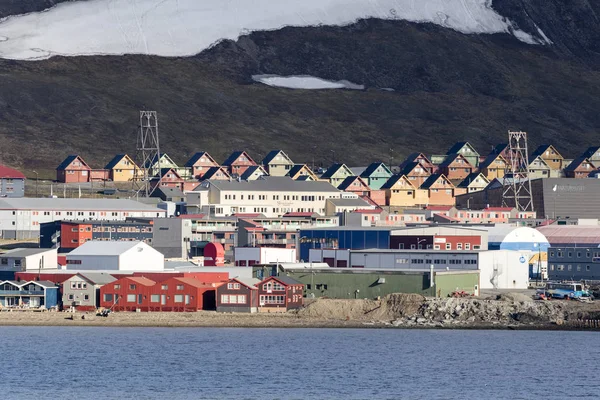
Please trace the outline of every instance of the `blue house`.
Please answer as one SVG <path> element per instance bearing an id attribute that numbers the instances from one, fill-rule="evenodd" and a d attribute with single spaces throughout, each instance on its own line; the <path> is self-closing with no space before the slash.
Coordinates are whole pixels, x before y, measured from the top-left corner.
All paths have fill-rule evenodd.
<path id="1" fill-rule="evenodd" d="M 7 280 L 0 283 L 0 306 L 3 308 L 19 307 L 24 308 L 51 308 L 58 305 L 58 288 L 54 283 L 47 281 L 31 281 L 27 282 L 11 281 Z"/>

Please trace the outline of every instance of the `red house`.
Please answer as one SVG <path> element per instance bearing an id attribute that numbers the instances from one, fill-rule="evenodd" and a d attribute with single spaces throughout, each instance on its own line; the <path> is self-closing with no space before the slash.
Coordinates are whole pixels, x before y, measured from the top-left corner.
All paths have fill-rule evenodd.
<path id="1" fill-rule="evenodd" d="M 160 187 L 164 187 L 175 188 L 184 191 L 184 179 L 179 175 L 175 169 L 171 168 L 162 168 L 159 175 L 154 176 L 151 180 L 151 185 L 154 189 L 158 184 L 160 179 Z M 197 182 L 194 182 L 194 185 L 197 186 Z"/>
<path id="2" fill-rule="evenodd" d="M 259 311 L 264 312 L 279 311 L 284 312 L 291 309 L 296 309 L 302 307 L 303 303 L 304 284 L 290 277 L 284 276 L 279 277 L 271 277 L 267 278 L 258 284 L 259 304 Z"/>
<path id="3" fill-rule="evenodd" d="M 158 283 L 153 287 L 147 303 L 148 311 L 165 311 L 188 312 L 203 310 L 215 310 L 215 284 L 205 284 L 196 279 L 190 278 L 174 277 L 162 282 Z"/>
<path id="4" fill-rule="evenodd" d="M 81 183 L 90 181 L 91 169 L 87 163 L 78 155 L 69 155 L 56 169 L 58 182 L 67 183 Z"/>
<path id="5" fill-rule="evenodd" d="M 156 282 L 144 277 L 124 277 L 105 285 L 100 288 L 100 306 L 115 311 L 135 311 L 139 309 L 142 311 L 148 311 L 148 305 Z"/>
<path id="6" fill-rule="evenodd" d="M 217 312 L 248 312 L 252 313 L 258 311 L 258 288 L 255 286 L 260 283 L 258 279 L 253 279 L 233 278 L 226 282 L 216 288 L 216 308 Z"/>
<path id="7" fill-rule="evenodd" d="M 227 169 L 230 174 L 235 174 L 240 176 L 251 166 L 257 166 L 258 164 L 244 151 L 235 151 L 223 162 L 223 166 Z"/>

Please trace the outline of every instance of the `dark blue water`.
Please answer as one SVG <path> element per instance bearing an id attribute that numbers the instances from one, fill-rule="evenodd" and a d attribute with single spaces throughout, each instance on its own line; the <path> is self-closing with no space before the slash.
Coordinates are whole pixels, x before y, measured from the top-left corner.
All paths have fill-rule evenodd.
<path id="1" fill-rule="evenodd" d="M 600 334 L 584 332 L 486 331 L 319 329 L 216 329 L 43 327 L 1 327 L 0 332 L 0 399 L 48 398 L 53 399 L 366 399 L 539 399 L 596 398 L 600 396 L 597 362 L 600 357 Z"/>

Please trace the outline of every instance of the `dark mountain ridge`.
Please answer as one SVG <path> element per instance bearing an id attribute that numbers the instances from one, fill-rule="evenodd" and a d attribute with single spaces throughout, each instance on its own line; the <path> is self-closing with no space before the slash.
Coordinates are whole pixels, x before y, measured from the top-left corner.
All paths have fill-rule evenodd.
<path id="1" fill-rule="evenodd" d="M 466 35 L 436 25 L 369 19 L 344 27 L 285 28 L 275 31 L 250 33 L 236 41 L 224 41 L 192 58 L 172 58 L 135 55 L 58 58 L 34 62 L 0 60 L 0 153 L 5 163 L 29 169 L 54 168 L 68 153 L 78 153 L 98 168 L 119 152 L 134 152 L 138 110 L 146 108 L 159 111 L 162 148 L 180 163 L 197 150 L 207 150 L 219 160 L 235 149 L 248 149 L 256 159 L 273 148 L 282 148 L 297 162 L 344 162 L 360 165 L 394 156 L 395 163 L 411 152 L 441 153 L 457 140 L 470 140 L 483 155 L 496 143 L 505 141 L 507 129 L 522 129 L 530 132 L 530 147 L 551 141 L 568 157 L 575 157 L 589 145 L 598 144 L 600 94 L 599 49 L 599 5 L 582 0 L 569 2 L 529 0 L 518 1 L 494 0 L 493 7 L 521 29 L 540 38 L 539 28 L 554 45 L 528 45 L 507 34 Z M 347 80 L 367 86 L 364 91 L 338 90 L 303 91 L 268 87 L 252 81 L 254 74 L 311 75 L 333 80 Z M 0 0 L 0 12 L 28 12 L 23 7 L 55 2 L 19 2 Z"/>

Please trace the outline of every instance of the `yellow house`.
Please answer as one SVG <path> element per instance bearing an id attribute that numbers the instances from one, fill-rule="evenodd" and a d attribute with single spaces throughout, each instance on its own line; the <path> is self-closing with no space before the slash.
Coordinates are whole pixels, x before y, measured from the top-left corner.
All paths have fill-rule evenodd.
<path id="1" fill-rule="evenodd" d="M 109 173 L 109 179 L 115 182 L 126 182 L 134 180 L 139 170 L 138 166 L 135 163 L 127 154 L 118 154 L 104 167 Z"/>
<path id="2" fill-rule="evenodd" d="M 427 190 L 417 189 L 405 175 L 393 175 L 381 188 L 381 190 L 385 190 L 386 201 L 386 205 L 391 206 L 396 206 L 411 207 L 419 205 L 426 205 L 428 202 L 428 194 Z"/>
<path id="3" fill-rule="evenodd" d="M 491 154 L 479 165 L 479 171 L 490 181 L 497 178 L 499 179 L 504 177 L 508 165 L 508 161 L 501 155 L 499 154 Z"/>

